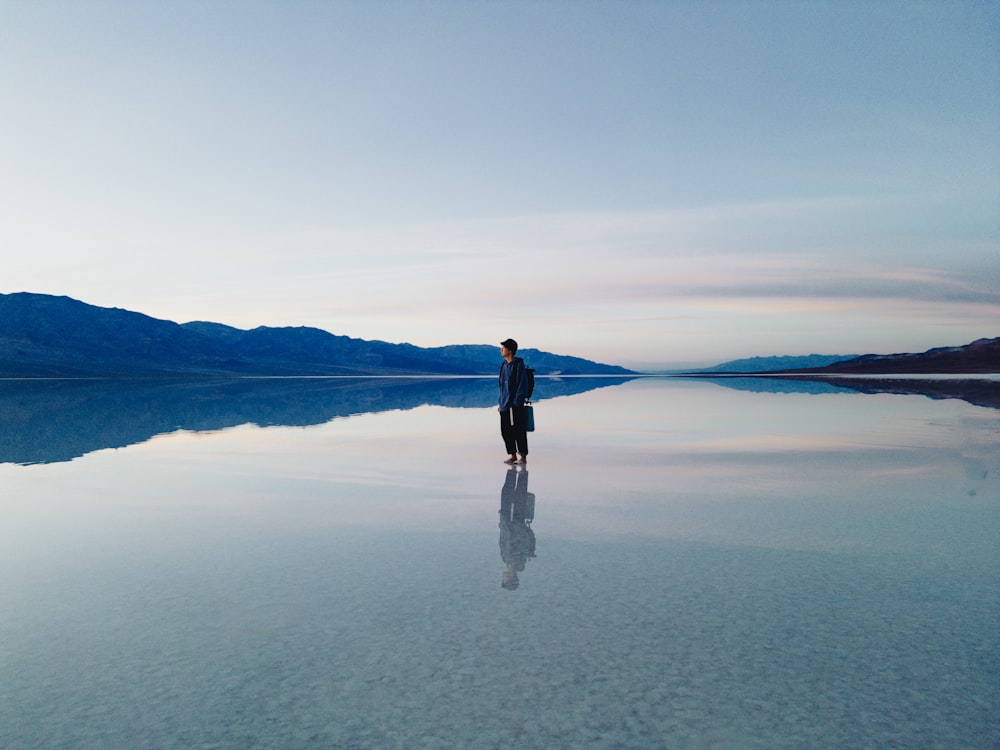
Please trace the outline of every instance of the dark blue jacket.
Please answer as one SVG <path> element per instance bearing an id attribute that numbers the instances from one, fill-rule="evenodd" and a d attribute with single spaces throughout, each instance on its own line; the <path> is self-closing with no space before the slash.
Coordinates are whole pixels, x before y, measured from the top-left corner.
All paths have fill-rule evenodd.
<path id="1" fill-rule="evenodd" d="M 504 411 L 513 406 L 524 406 L 528 392 L 528 382 L 523 359 L 515 356 L 510 363 L 504 361 L 500 367 L 499 376 L 499 394 L 498 403 L 500 411 Z"/>

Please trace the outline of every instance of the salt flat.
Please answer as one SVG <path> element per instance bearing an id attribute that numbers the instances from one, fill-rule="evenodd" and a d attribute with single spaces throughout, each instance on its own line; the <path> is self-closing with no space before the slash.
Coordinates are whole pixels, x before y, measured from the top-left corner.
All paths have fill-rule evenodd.
<path id="1" fill-rule="evenodd" d="M 1000 437 L 996 411 L 959 401 L 890 394 L 749 392 L 702 382 L 640 379 L 569 395 L 539 400 L 528 469 L 510 476 L 534 512 L 512 514 L 536 542 L 514 590 L 504 589 L 499 510 L 508 476 L 494 408 L 426 405 L 342 416 L 315 425 L 245 424 L 204 431 L 185 429 L 51 463 L 0 467 L 0 747 L 45 747 L 634 748 L 995 747 L 1000 740 L 1000 551 Z"/>

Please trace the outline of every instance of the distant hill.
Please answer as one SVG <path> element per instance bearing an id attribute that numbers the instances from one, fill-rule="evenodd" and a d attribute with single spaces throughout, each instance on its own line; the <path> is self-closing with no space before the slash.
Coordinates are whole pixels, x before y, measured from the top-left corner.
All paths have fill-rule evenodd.
<path id="1" fill-rule="evenodd" d="M 305 375 L 495 375 L 499 362 L 499 345 L 463 345 L 429 348 L 352 338 L 309 327 L 260 327 L 247 331 L 211 322 L 176 323 L 117 308 L 101 308 L 67 297 L 28 293 L 0 294 L 0 378 L 68 377 L 134 377 L 255 375 L 278 376 Z M 524 348 L 518 352 L 539 375 L 626 375 L 635 373 L 621 367 Z"/>
<path id="2" fill-rule="evenodd" d="M 980 339 L 963 346 L 934 348 L 922 353 L 907 353 L 883 355 L 869 354 L 817 368 L 794 370 L 790 368 L 787 372 L 854 374 L 969 374 L 1000 373 L 1000 338 Z"/>
<path id="3" fill-rule="evenodd" d="M 689 374 L 776 374 L 789 373 L 892 374 L 963 374 L 1000 373 L 1000 338 L 978 340 L 963 346 L 935 348 L 922 353 L 847 355 L 823 355 L 754 357 L 730 361 Z"/>
<path id="4" fill-rule="evenodd" d="M 844 355 L 829 355 L 812 354 L 801 356 L 777 356 L 755 357 L 733 360 L 712 367 L 698 370 L 704 373 L 752 373 L 823 367 L 838 362 L 856 357 L 856 354 Z"/>

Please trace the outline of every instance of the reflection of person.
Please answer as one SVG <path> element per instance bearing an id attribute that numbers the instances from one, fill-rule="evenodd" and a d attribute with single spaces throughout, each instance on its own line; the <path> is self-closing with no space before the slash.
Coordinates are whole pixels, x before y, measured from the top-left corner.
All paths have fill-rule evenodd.
<path id="1" fill-rule="evenodd" d="M 508 469 L 501 493 L 501 505 L 499 513 L 500 545 L 501 559 L 508 565 L 502 576 L 502 587 L 509 590 L 517 589 L 519 583 L 518 573 L 523 571 L 529 559 L 535 557 L 535 536 L 530 526 L 534 516 L 534 495 L 528 492 L 528 472 L 520 468 L 512 468 Z"/>
<path id="2" fill-rule="evenodd" d="M 526 463 L 528 453 L 527 436 L 527 418 L 525 406 L 529 386 L 525 364 L 522 358 L 515 356 L 518 346 L 517 342 L 509 338 L 501 343 L 501 354 L 504 359 L 499 372 L 499 396 L 498 403 L 500 415 L 501 433 L 508 455 L 504 463 Z"/>

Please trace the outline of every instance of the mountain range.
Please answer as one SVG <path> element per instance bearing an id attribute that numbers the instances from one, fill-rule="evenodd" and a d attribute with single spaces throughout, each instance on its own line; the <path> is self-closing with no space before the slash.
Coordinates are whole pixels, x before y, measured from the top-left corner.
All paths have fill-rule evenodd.
<path id="1" fill-rule="evenodd" d="M 987 339 L 979 339 L 966 345 L 934 348 L 921 353 L 903 353 L 883 355 L 869 354 L 837 362 L 818 368 L 810 368 L 812 372 L 836 374 L 863 374 L 867 375 L 886 374 L 971 374 L 1000 373 L 1000 337 Z"/>
<path id="2" fill-rule="evenodd" d="M 977 340 L 962 346 L 934 348 L 921 353 L 846 355 L 824 355 L 761 357 L 735 360 L 702 370 L 696 374 L 713 375 L 740 374 L 755 375 L 807 374 L 811 375 L 838 374 L 842 375 L 969 374 L 1000 373 L 1000 338 Z"/>
<path id="3" fill-rule="evenodd" d="M 261 327 L 244 330 L 217 323 L 199 321 L 180 324 L 121 309 L 97 307 L 68 297 L 23 292 L 0 295 L 0 378 L 73 377 L 356 376 L 391 375 L 495 375 L 500 361 L 499 345 L 458 345 L 430 348 L 353 338 L 310 327 Z M 627 375 L 635 373 L 621 367 L 524 348 L 517 353 L 540 375 Z"/>
<path id="4" fill-rule="evenodd" d="M 499 361 L 498 345 L 458 345 L 430 348 L 353 338 L 310 327 L 259 327 L 248 331 L 218 323 L 199 321 L 180 324 L 121 309 L 97 307 L 68 297 L 23 292 L 0 295 L 0 378 L 187 377 L 278 376 L 495 375 Z M 1000 338 L 981 339 L 963 346 L 935 348 L 922 353 L 849 355 L 810 355 L 803 357 L 759 357 L 730 361 L 699 372 L 708 375 L 749 374 L 772 375 L 781 374 L 838 375 L 1000 373 Z M 539 375 L 637 375 L 624 367 L 524 348 L 518 352 Z"/>
<path id="5" fill-rule="evenodd" d="M 774 356 L 762 356 L 739 359 L 725 362 L 699 371 L 706 373 L 749 373 L 781 371 L 795 369 L 809 369 L 823 367 L 838 362 L 854 358 L 859 355 L 831 355 L 811 354 L 799 356 L 792 355 Z"/>

